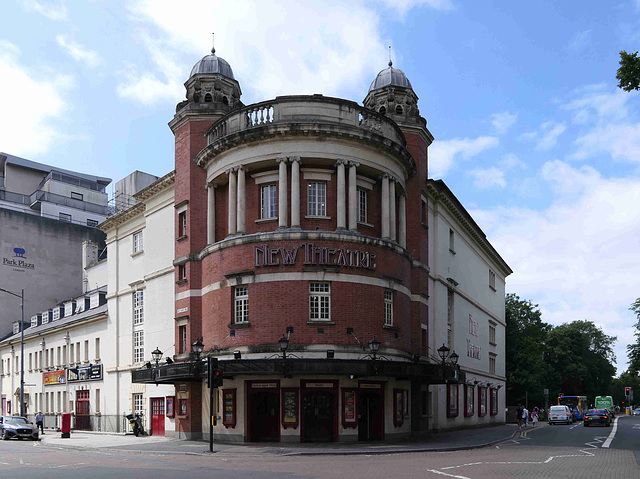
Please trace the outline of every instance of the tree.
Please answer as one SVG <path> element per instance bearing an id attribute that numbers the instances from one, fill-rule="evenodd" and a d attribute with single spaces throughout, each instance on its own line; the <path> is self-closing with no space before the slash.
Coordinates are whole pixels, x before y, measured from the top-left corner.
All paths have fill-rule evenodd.
<path id="1" fill-rule="evenodd" d="M 527 396 L 533 403 L 544 404 L 543 389 L 548 387 L 547 368 L 545 364 L 546 339 L 551 326 L 543 322 L 537 305 L 528 300 L 521 300 L 516 294 L 508 294 L 505 299 L 506 319 L 506 365 L 507 387 L 507 405 L 514 405 L 525 402 Z"/>
<path id="2" fill-rule="evenodd" d="M 614 365 L 616 359 L 613 349 L 613 345 L 617 338 L 612 336 L 608 336 L 592 322 L 584 320 L 563 324 L 556 327 L 549 333 L 548 346 L 557 356 L 557 362 L 553 364 L 554 374 L 559 379 L 562 392 L 566 395 L 585 395 L 590 399 L 600 395 L 609 395 L 613 378 L 616 372 Z"/>
<path id="3" fill-rule="evenodd" d="M 634 327 L 635 327 L 634 335 L 636 339 L 636 343 L 627 345 L 629 363 L 629 367 L 628 371 L 636 376 L 637 376 L 640 371 L 640 297 L 628 308 L 635 313 L 638 320 Z"/>
<path id="4" fill-rule="evenodd" d="M 620 66 L 615 77 L 619 80 L 618 87 L 629 92 L 633 90 L 640 90 L 640 58 L 637 52 L 630 54 L 625 51 L 620 51 Z"/>

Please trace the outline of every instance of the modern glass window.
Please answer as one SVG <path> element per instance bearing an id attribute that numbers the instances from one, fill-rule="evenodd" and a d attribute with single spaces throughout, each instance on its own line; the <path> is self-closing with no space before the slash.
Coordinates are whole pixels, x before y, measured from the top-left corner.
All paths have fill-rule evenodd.
<path id="1" fill-rule="evenodd" d="M 87 226 L 93 227 L 97 226 L 99 222 L 96 220 L 91 219 L 87 219 Z"/>
<path id="2" fill-rule="evenodd" d="M 82 202 L 83 198 L 83 194 L 75 192 L 71 192 L 71 197 L 72 199 L 81 200 Z"/>
<path id="3" fill-rule="evenodd" d="M 276 185 L 274 184 L 267 185 L 261 186 L 261 219 L 276 218 L 277 215 L 276 210 L 277 212 Z"/>
<path id="4" fill-rule="evenodd" d="M 308 215 L 313 216 L 326 216 L 326 182 L 309 182 L 308 187 Z"/>
<path id="5" fill-rule="evenodd" d="M 138 331 L 134 331 L 134 344 L 133 359 L 134 363 L 144 362 L 144 332 L 141 330 Z"/>
<path id="6" fill-rule="evenodd" d="M 393 292 L 389 290 L 384 290 L 384 326 L 393 326 Z"/>
<path id="7" fill-rule="evenodd" d="M 143 252 L 143 242 L 142 231 L 139 231 L 133 234 L 133 253 Z"/>
<path id="8" fill-rule="evenodd" d="M 357 209 L 357 221 L 361 223 L 367 223 L 367 191 L 361 188 L 357 188 L 357 202 L 358 200 Z"/>
<path id="9" fill-rule="evenodd" d="M 143 291 L 136 291 L 133 295 L 133 324 L 136 325 L 144 323 L 144 296 Z"/>
<path id="10" fill-rule="evenodd" d="M 71 222 L 72 220 L 72 215 L 64 213 L 59 213 L 59 220 L 62 221 L 67 222 Z"/>
<path id="11" fill-rule="evenodd" d="M 323 320 L 327 321 L 331 319 L 330 310 L 330 282 L 310 282 L 310 314 L 309 318 L 313 321 Z"/>
<path id="12" fill-rule="evenodd" d="M 248 312 L 248 286 L 243 286 L 241 287 L 236 287 L 234 292 L 235 296 L 234 307 L 235 307 L 234 320 L 235 323 L 246 323 L 249 321 Z"/>

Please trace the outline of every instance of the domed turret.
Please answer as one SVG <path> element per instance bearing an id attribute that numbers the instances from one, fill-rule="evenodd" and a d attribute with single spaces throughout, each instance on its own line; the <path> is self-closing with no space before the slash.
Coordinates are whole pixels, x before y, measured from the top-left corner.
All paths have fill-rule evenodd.
<path id="1" fill-rule="evenodd" d="M 364 106 L 382 114 L 389 116 L 399 123 L 406 121 L 415 122 L 416 119 L 421 119 L 417 104 L 418 98 L 413 89 L 409 80 L 402 70 L 393 67 L 392 61 L 390 60 L 387 68 L 379 72 L 371 84 L 367 95 L 363 102 Z"/>
<path id="2" fill-rule="evenodd" d="M 231 67 L 227 61 L 222 58 L 215 55 L 215 48 L 212 47 L 211 54 L 204 57 L 198 62 L 193 67 L 190 74 L 190 78 L 198 74 L 219 74 L 231 79 L 235 79 Z"/>
<path id="3" fill-rule="evenodd" d="M 240 86 L 235 78 L 230 63 L 215 54 L 215 48 L 211 49 L 211 54 L 205 56 L 193 66 L 188 79 L 185 83 L 187 100 L 179 103 L 176 108 L 177 113 L 189 104 L 198 105 L 197 108 L 214 111 L 218 114 L 223 114 L 236 107 L 243 106 L 240 100 L 241 94 Z"/>

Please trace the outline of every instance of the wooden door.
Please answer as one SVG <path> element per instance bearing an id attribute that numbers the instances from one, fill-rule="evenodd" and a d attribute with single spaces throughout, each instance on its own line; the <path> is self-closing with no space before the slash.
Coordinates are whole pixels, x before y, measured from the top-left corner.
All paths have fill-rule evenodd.
<path id="1" fill-rule="evenodd" d="M 158 436 L 164 436 L 165 432 L 165 398 L 151 398 L 151 435 Z"/>

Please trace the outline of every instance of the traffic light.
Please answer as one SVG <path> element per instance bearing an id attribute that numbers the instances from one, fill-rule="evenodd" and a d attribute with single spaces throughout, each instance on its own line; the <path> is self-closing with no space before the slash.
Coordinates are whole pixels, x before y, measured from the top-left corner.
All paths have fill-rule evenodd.
<path id="1" fill-rule="evenodd" d="M 625 396 L 629 396 L 630 394 L 630 392 L 631 388 L 629 387 L 625 387 Z"/>
<path id="2" fill-rule="evenodd" d="M 222 378 L 221 371 L 218 370 L 218 358 L 213 357 L 209 357 L 207 363 L 207 384 L 209 388 L 214 387 L 219 387 L 215 382 L 217 376 L 213 373 L 216 371 L 220 372 L 220 379 Z M 220 380 L 220 386 L 222 383 Z"/>
<path id="3" fill-rule="evenodd" d="M 560 392 L 559 397 L 563 397 L 564 395 L 565 394 L 561 393 Z"/>
<path id="4" fill-rule="evenodd" d="M 222 371 L 219 369 L 214 369 L 212 372 L 212 387 L 217 388 L 217 387 L 221 387 L 223 384 L 223 380 Z"/>

